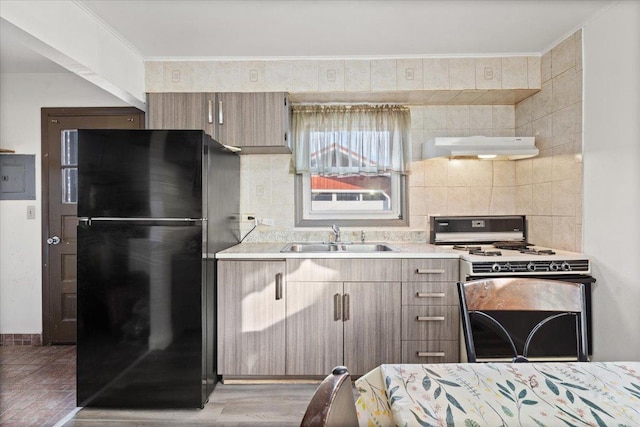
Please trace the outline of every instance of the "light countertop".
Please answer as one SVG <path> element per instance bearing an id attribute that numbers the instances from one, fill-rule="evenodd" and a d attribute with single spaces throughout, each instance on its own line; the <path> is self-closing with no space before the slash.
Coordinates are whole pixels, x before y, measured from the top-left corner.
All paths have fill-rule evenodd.
<path id="1" fill-rule="evenodd" d="M 459 253 L 452 250 L 429 244 L 421 243 L 398 243 L 396 242 L 384 243 L 397 249 L 397 251 L 390 251 L 359 253 L 355 252 L 349 253 L 323 252 L 312 253 L 290 252 L 283 253 L 279 252 L 288 244 L 285 242 L 272 242 L 270 243 L 242 243 L 217 253 L 208 255 L 209 258 L 226 259 L 276 259 L 299 258 L 393 258 L 397 259 L 408 258 L 442 258 L 459 259 Z M 366 242 L 367 244 L 378 243 L 380 242 Z"/>

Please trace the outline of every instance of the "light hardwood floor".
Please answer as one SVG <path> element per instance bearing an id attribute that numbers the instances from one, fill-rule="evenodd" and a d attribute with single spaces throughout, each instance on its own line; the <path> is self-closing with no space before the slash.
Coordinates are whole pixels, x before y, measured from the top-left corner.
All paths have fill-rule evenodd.
<path id="1" fill-rule="evenodd" d="M 113 410 L 90 408 L 81 409 L 71 420 L 64 423 L 64 427 L 127 426 L 131 427 L 170 426 L 243 426 L 299 426 L 309 401 L 319 384 L 270 384 L 266 385 L 228 384 L 219 383 L 216 387 L 204 409 L 174 410 Z"/>

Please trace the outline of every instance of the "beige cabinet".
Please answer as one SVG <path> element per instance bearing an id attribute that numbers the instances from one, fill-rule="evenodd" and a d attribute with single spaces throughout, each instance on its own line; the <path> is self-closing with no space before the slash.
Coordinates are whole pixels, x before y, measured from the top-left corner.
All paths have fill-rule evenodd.
<path id="1" fill-rule="evenodd" d="M 203 130 L 216 140 L 216 115 L 215 93 L 149 93 L 147 96 L 147 107 L 148 129 L 194 129 Z"/>
<path id="2" fill-rule="evenodd" d="M 287 318 L 286 371 L 288 375 L 324 375 L 337 365 L 345 365 L 353 375 L 362 375 L 383 363 L 399 363 L 401 359 L 400 331 L 401 315 L 400 260 L 360 259 L 287 259 Z"/>
<path id="3" fill-rule="evenodd" d="M 259 260 L 253 261 L 219 260 L 218 265 L 218 290 L 217 294 L 218 320 L 217 330 L 218 334 L 218 374 L 226 376 L 243 376 L 252 375 L 275 376 L 285 374 L 285 299 L 286 287 L 284 282 L 285 262 L 276 260 L 263 261 Z"/>
<path id="4" fill-rule="evenodd" d="M 451 363 L 459 361 L 459 312 L 456 285 L 458 278 L 458 259 L 404 259 L 402 266 L 402 363 Z"/>
<path id="5" fill-rule="evenodd" d="M 217 97 L 217 113 L 216 117 L 218 129 L 217 139 L 224 144 L 240 147 L 245 154 L 258 153 L 258 154 L 291 153 L 290 143 L 289 126 L 291 111 L 287 94 L 280 92 L 261 92 L 259 93 L 219 93 Z"/>

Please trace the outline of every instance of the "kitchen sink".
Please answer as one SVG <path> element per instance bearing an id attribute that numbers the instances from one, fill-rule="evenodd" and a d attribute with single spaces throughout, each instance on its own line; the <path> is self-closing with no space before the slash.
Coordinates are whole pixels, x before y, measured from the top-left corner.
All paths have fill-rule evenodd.
<path id="1" fill-rule="evenodd" d="M 348 253 L 368 253 L 377 252 L 398 251 L 394 247 L 384 243 L 326 243 L 289 243 L 280 251 L 284 253 L 294 252 L 299 253 L 321 253 L 325 252 Z"/>

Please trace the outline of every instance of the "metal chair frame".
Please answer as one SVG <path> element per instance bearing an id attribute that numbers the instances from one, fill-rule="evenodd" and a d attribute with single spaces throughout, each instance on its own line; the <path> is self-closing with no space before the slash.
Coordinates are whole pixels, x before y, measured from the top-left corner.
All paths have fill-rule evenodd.
<path id="1" fill-rule="evenodd" d="M 477 362 L 476 351 L 471 326 L 471 318 L 474 317 L 493 326 L 509 344 L 513 353 L 512 362 L 528 362 L 529 347 L 532 339 L 539 330 L 553 320 L 567 316 L 574 316 L 576 324 L 576 332 L 577 361 L 588 362 L 588 349 L 585 284 L 533 278 L 496 278 L 457 283 L 459 296 L 463 331 L 469 362 Z M 550 312 L 550 314 L 535 325 L 529 333 L 524 343 L 522 354 L 518 354 L 514 341 L 504 326 L 485 311 L 523 311 Z"/>

